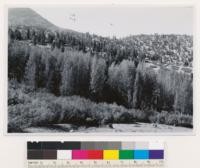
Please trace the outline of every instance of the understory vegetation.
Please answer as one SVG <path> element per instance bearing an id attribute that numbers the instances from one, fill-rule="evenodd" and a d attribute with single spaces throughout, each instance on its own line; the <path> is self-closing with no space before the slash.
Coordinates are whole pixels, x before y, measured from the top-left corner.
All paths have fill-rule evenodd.
<path id="1" fill-rule="evenodd" d="M 19 83 L 15 80 L 9 81 L 8 100 L 8 132 L 23 132 L 24 129 L 33 126 L 44 126 L 53 124 L 57 124 L 66 123 L 78 125 L 80 126 L 83 125 L 87 127 L 94 126 L 96 127 L 109 124 L 116 123 L 127 123 L 146 122 L 172 125 L 176 126 L 193 127 L 192 115 L 164 111 L 160 112 L 156 112 L 151 110 L 147 110 L 143 111 L 138 109 L 128 109 L 115 103 L 111 104 L 105 103 L 95 103 L 88 99 L 77 96 L 62 96 L 58 97 L 48 92 L 44 89 L 39 89 L 36 93 L 32 88 L 25 85 Z"/>

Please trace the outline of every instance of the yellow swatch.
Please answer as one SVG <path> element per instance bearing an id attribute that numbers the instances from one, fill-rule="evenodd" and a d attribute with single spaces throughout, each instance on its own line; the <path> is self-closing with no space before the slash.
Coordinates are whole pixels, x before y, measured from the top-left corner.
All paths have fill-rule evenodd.
<path id="1" fill-rule="evenodd" d="M 119 158 L 119 150 L 104 150 L 103 153 L 103 159 L 106 160 L 118 160 Z"/>

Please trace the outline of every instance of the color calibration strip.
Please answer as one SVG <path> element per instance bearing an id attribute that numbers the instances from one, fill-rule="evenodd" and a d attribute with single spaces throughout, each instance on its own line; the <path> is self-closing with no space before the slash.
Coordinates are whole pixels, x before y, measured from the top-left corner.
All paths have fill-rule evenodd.
<path id="1" fill-rule="evenodd" d="M 164 160 L 164 143 L 158 142 L 27 142 L 27 159 L 30 160 Z"/>

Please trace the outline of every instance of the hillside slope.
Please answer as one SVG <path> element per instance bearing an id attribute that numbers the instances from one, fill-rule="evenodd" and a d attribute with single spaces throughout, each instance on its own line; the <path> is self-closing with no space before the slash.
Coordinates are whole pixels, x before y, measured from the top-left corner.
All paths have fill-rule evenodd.
<path id="1" fill-rule="evenodd" d="M 44 18 L 40 15 L 36 13 L 36 12 L 29 8 L 10 8 L 8 11 L 8 25 L 11 26 L 23 26 L 34 27 L 47 28 L 53 30 L 59 29 L 59 28 Z"/>

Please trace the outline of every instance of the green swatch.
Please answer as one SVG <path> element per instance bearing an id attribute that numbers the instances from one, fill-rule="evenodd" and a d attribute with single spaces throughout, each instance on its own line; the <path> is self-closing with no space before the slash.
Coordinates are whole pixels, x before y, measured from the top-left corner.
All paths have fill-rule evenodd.
<path id="1" fill-rule="evenodd" d="M 119 159 L 133 159 L 134 158 L 134 154 L 133 150 L 120 150 L 119 153 Z"/>

